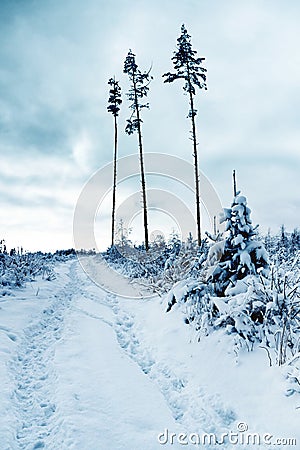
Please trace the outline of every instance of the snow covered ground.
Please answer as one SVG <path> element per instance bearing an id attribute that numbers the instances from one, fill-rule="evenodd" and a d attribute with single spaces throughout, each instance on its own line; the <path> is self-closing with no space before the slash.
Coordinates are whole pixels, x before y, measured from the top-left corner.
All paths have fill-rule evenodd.
<path id="1" fill-rule="evenodd" d="M 236 357 L 227 336 L 216 333 L 198 343 L 190 328 L 184 324 L 182 312 L 175 307 L 165 315 L 166 306 L 159 297 L 130 298 L 109 293 L 109 278 L 104 290 L 89 279 L 77 260 L 61 264 L 57 269 L 57 279 L 51 282 L 40 280 L 14 291 L 14 296 L 3 296 L 0 301 L 0 418 L 0 450 L 35 449 L 43 448 L 51 450 L 153 450 L 167 448 L 219 448 L 223 449 L 258 448 L 299 448 L 300 396 L 284 396 L 287 387 L 282 370 L 269 366 L 266 352 L 262 349 Z M 204 439 L 203 433 L 212 433 L 221 442 L 223 433 L 228 433 L 232 441 L 210 445 L 207 440 L 196 445 L 198 439 Z M 245 445 L 242 440 L 252 433 L 259 433 L 261 440 L 266 439 L 265 444 Z M 118 283 L 124 287 L 124 278 L 117 274 L 113 280 L 112 291 Z M 102 264 L 102 279 L 107 268 Z M 136 288 L 130 285 L 127 292 L 132 292 Z M 297 439 L 295 445 L 287 439 Z M 141 291 L 136 287 L 138 297 Z"/>

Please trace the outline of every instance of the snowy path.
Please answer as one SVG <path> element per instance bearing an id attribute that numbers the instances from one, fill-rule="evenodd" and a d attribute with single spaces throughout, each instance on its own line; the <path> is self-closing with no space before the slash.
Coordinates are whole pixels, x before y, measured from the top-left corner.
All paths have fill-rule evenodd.
<path id="1" fill-rule="evenodd" d="M 54 388 L 57 381 L 57 374 L 53 365 L 54 350 L 55 344 L 62 336 L 64 318 L 71 304 L 76 287 L 71 280 L 54 296 L 54 300 L 42 312 L 41 316 L 24 329 L 24 336 L 17 348 L 17 354 L 10 363 L 10 370 L 16 386 L 13 395 L 17 420 L 16 441 L 16 448 L 25 449 L 33 449 L 44 448 L 47 441 L 50 447 L 53 442 L 53 448 L 63 448 L 64 437 L 62 423 L 58 414 L 55 414 L 57 408 Z M 71 278 L 75 266 L 71 266 L 70 273 Z M 55 442 L 52 440 L 55 435 Z"/>
<path id="2" fill-rule="evenodd" d="M 233 357 L 217 341 L 207 346 L 191 342 L 189 327 L 183 327 L 180 309 L 170 314 L 163 314 L 164 308 L 159 298 L 133 298 L 140 296 L 140 289 L 118 274 L 112 275 L 101 261 L 101 277 L 107 281 L 104 290 L 87 277 L 77 260 L 62 265 L 54 282 L 41 281 L 39 286 L 16 292 L 16 297 L 3 300 L 0 304 L 1 313 L 0 332 L 0 377 L 3 388 L 0 392 L 0 414 L 3 418 L 0 430 L 0 450 L 31 450 L 43 448 L 53 450 L 154 450 L 165 448 L 179 449 L 187 447 L 178 443 L 163 445 L 158 443 L 157 436 L 166 429 L 174 433 L 215 433 L 219 437 L 223 432 L 236 431 L 238 420 L 246 421 L 250 428 L 260 426 L 259 432 L 280 431 L 282 437 L 298 437 L 297 421 L 288 421 L 288 416 L 297 403 L 283 397 L 273 373 L 257 374 L 257 384 L 252 375 L 256 373 L 250 364 L 237 368 L 232 366 Z M 107 293 L 117 285 L 131 294 L 132 298 Z M 221 449 L 239 449 L 245 447 L 237 445 L 217 445 Z M 99 262 L 91 259 L 89 269 L 99 270 Z M 263 385 L 268 384 L 270 391 L 264 403 L 258 396 L 267 395 Z M 271 420 L 267 418 L 270 408 L 277 409 L 281 411 L 272 411 Z M 205 449 L 217 447 L 205 445 Z"/>
<path id="3" fill-rule="evenodd" d="M 78 270 L 77 286 L 80 286 L 80 292 L 73 306 L 73 314 L 68 317 L 69 336 L 60 344 L 55 358 L 56 364 L 60 367 L 67 359 L 69 368 L 60 376 L 59 395 L 61 402 L 61 410 L 68 423 L 68 428 L 72 431 L 73 443 L 68 448 L 80 449 L 151 450 L 157 449 L 156 436 L 163 426 L 178 428 L 161 394 L 135 363 L 125 355 L 116 338 L 115 329 L 115 313 L 116 299 L 94 285 Z"/>
<path id="4" fill-rule="evenodd" d="M 53 450 L 76 449 L 80 450 L 125 449 L 132 450 L 147 449 L 151 450 L 157 448 L 156 435 L 165 425 L 177 430 L 172 416 L 161 394 L 133 361 L 127 357 L 117 341 L 114 327 L 116 299 L 92 283 L 81 270 L 80 265 L 76 262 L 70 266 L 69 281 L 49 297 L 47 306 L 40 311 L 18 337 L 14 355 L 9 362 L 9 377 L 12 382 L 10 425 L 11 436 L 8 444 L 0 445 L 1 450 L 31 450 L 43 448 Z"/>
<path id="5" fill-rule="evenodd" d="M 153 293 L 145 286 L 135 280 L 131 280 L 123 276 L 111 268 L 109 266 L 100 254 L 88 257 L 84 256 L 80 256 L 80 263 L 85 272 L 89 275 L 96 284 L 109 293 L 113 293 L 123 298 L 130 298 L 153 297 Z"/>
<path id="6" fill-rule="evenodd" d="M 166 403 L 176 421 L 182 425 L 181 431 L 192 429 L 199 432 L 199 428 L 208 432 L 226 432 L 236 417 L 233 411 L 225 407 L 218 398 L 207 394 L 203 388 L 199 389 L 199 386 L 190 386 L 183 372 L 176 369 L 177 373 L 168 366 L 168 357 L 161 359 L 161 354 L 152 349 L 151 342 L 147 343 L 142 331 L 139 336 L 138 324 L 139 320 L 132 312 L 126 311 L 126 307 L 134 311 L 138 308 L 140 312 L 148 305 L 154 306 L 154 296 L 147 292 L 148 298 L 130 300 L 130 294 L 134 297 L 139 298 L 141 294 L 141 286 L 133 284 L 117 273 L 112 271 L 103 260 L 97 260 L 89 258 L 89 272 L 95 274 L 96 270 L 91 269 L 93 265 L 97 268 L 102 267 L 96 281 L 101 278 L 106 280 L 105 289 L 109 291 L 117 290 L 123 293 L 122 297 L 108 294 L 107 298 L 115 316 L 111 321 L 116 334 L 119 345 L 124 349 L 126 353 L 155 384 L 164 397 Z M 158 313 L 157 324 L 164 318 L 163 310 L 156 296 L 156 313 Z M 86 281 L 84 295 L 88 293 L 90 288 L 88 279 Z M 93 296 L 86 297 L 93 301 L 98 302 L 97 297 Z M 77 284 L 82 284 L 85 277 L 83 274 Z M 155 331 L 155 322 L 152 329 Z"/>

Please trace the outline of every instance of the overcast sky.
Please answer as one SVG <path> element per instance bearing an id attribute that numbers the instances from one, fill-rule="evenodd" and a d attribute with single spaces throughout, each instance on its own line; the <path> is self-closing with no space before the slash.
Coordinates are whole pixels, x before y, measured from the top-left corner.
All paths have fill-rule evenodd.
<path id="1" fill-rule="evenodd" d="M 164 85 L 160 75 L 172 69 L 171 58 L 183 22 L 192 36 L 192 45 L 206 60 L 208 91 L 198 92 L 196 98 L 200 167 L 216 189 L 224 207 L 231 201 L 231 171 L 237 169 L 239 187 L 248 198 L 255 223 L 260 223 L 262 231 L 271 228 L 275 233 L 283 222 L 289 230 L 299 225 L 299 197 L 300 139 L 299 116 L 300 90 L 300 6 L 298 1 L 254 0 L 192 0 L 170 1 L 114 0 L 0 0 L 0 166 L 1 238 L 5 238 L 10 246 L 22 245 L 27 249 L 52 249 L 73 247 L 72 236 L 73 213 L 79 195 L 85 183 L 94 172 L 111 161 L 113 148 L 113 122 L 106 110 L 108 93 L 107 80 L 115 74 L 125 93 L 129 83 L 123 72 L 123 62 L 130 47 L 135 52 L 140 69 L 146 70 L 152 65 L 153 80 L 149 94 L 150 110 L 143 112 L 144 125 L 143 132 L 145 151 L 169 153 L 192 162 L 192 144 L 189 139 L 188 100 L 183 94 L 181 82 Z M 120 131 L 119 153 L 123 156 L 137 152 L 136 136 L 127 137 L 123 132 L 128 112 L 128 103 L 124 97 L 119 123 Z M 109 226 L 109 210 L 105 210 L 99 230 L 101 245 L 106 245 Z"/>

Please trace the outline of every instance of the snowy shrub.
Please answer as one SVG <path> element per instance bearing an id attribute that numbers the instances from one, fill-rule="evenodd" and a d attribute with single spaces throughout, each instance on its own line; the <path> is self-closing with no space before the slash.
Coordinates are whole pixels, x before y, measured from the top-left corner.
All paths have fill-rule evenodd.
<path id="1" fill-rule="evenodd" d="M 25 282 L 34 280 L 39 274 L 44 278 L 53 279 L 53 269 L 48 257 L 38 252 L 37 253 L 15 254 L 10 255 L 6 254 L 0 254 L 0 284 L 3 286 L 14 286 L 19 287 L 23 286 Z"/>
<path id="2" fill-rule="evenodd" d="M 238 336 L 244 341 L 247 348 L 252 349 L 255 341 L 261 342 L 262 329 L 267 300 L 265 302 L 261 300 L 261 291 L 262 287 L 253 276 L 249 276 L 243 280 L 243 288 L 238 281 L 239 291 L 236 295 L 231 294 L 225 297 L 220 297 L 216 296 L 210 283 L 193 280 L 177 283 L 171 290 L 166 298 L 167 304 L 167 312 L 170 311 L 175 303 L 179 303 L 184 306 L 185 322 L 192 325 L 195 330 L 198 334 L 198 340 L 203 335 L 207 336 L 210 333 L 219 329 L 223 329 L 229 334 L 233 334 Z"/>
<path id="3" fill-rule="evenodd" d="M 190 325 L 195 332 L 198 340 L 214 332 L 221 332 L 232 336 L 232 349 L 236 352 L 243 348 L 250 351 L 259 346 L 265 349 L 271 364 L 283 365 L 287 366 L 287 376 L 290 384 L 289 395 L 294 392 L 300 392 L 300 275 L 298 270 L 296 284 L 294 271 L 282 277 L 282 273 L 279 269 L 273 276 L 276 280 L 272 282 L 257 276 L 249 275 L 236 283 L 236 287 L 222 297 L 216 296 L 210 283 L 206 283 L 193 279 L 183 280 L 175 284 L 168 294 L 165 299 L 167 313 L 175 307 L 181 307 L 186 323 Z"/>
<path id="4" fill-rule="evenodd" d="M 281 365 L 294 358 L 300 351 L 300 271 L 298 267 L 297 270 L 283 274 L 281 269 L 273 271 L 272 276 L 271 285 L 274 288 L 270 292 L 271 299 L 267 306 L 266 317 L 266 346 L 275 346 L 277 358 L 277 363 Z"/>
<path id="5" fill-rule="evenodd" d="M 207 242 L 204 240 L 200 251 L 191 235 L 185 244 L 181 242 L 176 234 L 173 234 L 168 243 L 160 239 L 155 240 L 150 246 L 149 250 L 146 252 L 144 246 L 134 246 L 127 240 L 121 245 L 119 244 L 109 248 L 106 252 L 102 254 L 104 258 L 111 267 L 129 278 L 138 278 L 143 279 L 148 286 L 158 293 L 166 293 L 177 281 L 196 274 L 206 259 L 207 249 Z"/>
<path id="6" fill-rule="evenodd" d="M 42 278 L 50 281 L 55 279 L 54 265 L 58 262 L 62 262 L 72 257 L 76 256 L 74 248 L 69 250 L 61 250 L 54 253 L 44 253 L 40 252 L 30 253 L 19 253 L 15 251 L 11 251 L 9 255 L 7 252 L 0 253 L 0 285 L 2 288 L 2 293 L 8 291 L 3 287 L 22 287 L 27 282 L 34 281 L 38 275 L 42 277 Z"/>
<path id="7" fill-rule="evenodd" d="M 208 249 L 207 241 L 203 240 L 200 249 L 191 236 L 184 243 L 180 243 L 180 247 L 174 247 L 164 265 L 163 270 L 159 272 L 156 276 L 149 278 L 148 283 L 151 288 L 160 295 L 164 294 L 170 291 L 174 285 L 177 286 L 177 283 L 183 280 L 189 282 L 189 280 L 193 283 L 194 280 L 198 280 L 202 277 L 202 272 L 207 255 Z"/>
<path id="8" fill-rule="evenodd" d="M 200 335 L 208 335 L 213 331 L 215 318 L 218 317 L 218 310 L 211 300 L 211 296 L 209 290 L 209 285 L 198 280 L 191 278 L 190 279 L 177 282 L 169 292 L 166 297 L 166 301 L 167 307 L 166 312 L 169 312 L 175 305 L 182 308 L 185 318 L 185 323 L 192 325 L 194 329 L 199 335 L 198 339 L 200 339 Z"/>
<path id="9" fill-rule="evenodd" d="M 158 258 L 156 254 L 151 251 L 151 249 L 147 253 L 143 247 L 134 247 L 128 246 L 124 247 L 115 246 L 111 247 L 104 253 L 102 255 L 107 262 L 112 268 L 128 278 L 143 278 L 145 279 L 154 275 L 160 270 L 162 269 L 163 262 L 160 261 L 164 258 L 161 254 Z"/>
<path id="10" fill-rule="evenodd" d="M 272 235 L 269 229 L 267 235 L 263 238 L 264 244 L 268 252 L 271 261 L 276 265 L 281 265 L 290 264 L 291 260 L 300 252 L 300 231 L 297 229 L 295 229 L 290 233 L 287 232 L 284 226 L 281 226 L 279 234 Z"/>

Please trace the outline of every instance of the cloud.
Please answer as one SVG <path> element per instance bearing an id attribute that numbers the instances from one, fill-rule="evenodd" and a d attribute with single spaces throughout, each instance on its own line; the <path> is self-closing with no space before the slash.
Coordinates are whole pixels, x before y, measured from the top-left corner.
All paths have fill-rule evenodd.
<path id="1" fill-rule="evenodd" d="M 20 229 L 31 220 L 38 226 L 39 220 L 48 246 L 55 245 L 56 226 L 70 242 L 72 219 L 69 210 L 88 175 L 112 159 L 113 143 L 113 122 L 106 110 L 108 91 L 107 81 L 113 74 L 119 79 L 123 90 L 123 103 L 119 121 L 119 156 L 137 152 L 137 138 L 124 135 L 124 126 L 129 113 L 125 95 L 129 82 L 123 71 L 123 62 L 129 48 L 135 52 L 141 69 L 146 70 L 153 64 L 152 73 L 154 78 L 149 91 L 150 111 L 143 111 L 143 137 L 145 150 L 174 154 L 192 161 L 192 148 L 189 139 L 190 124 L 186 118 L 189 107 L 180 82 L 169 85 L 163 84 L 161 75 L 172 68 L 171 59 L 182 22 L 186 24 L 199 55 L 206 57 L 205 64 L 208 70 L 208 92 L 198 92 L 196 99 L 200 166 L 216 186 L 224 204 L 231 200 L 230 178 L 232 168 L 236 168 L 261 224 L 275 228 L 286 220 L 290 227 L 297 225 L 298 194 L 295 185 L 299 168 L 299 144 L 298 115 L 300 68 L 299 39 L 299 3 L 293 0 L 286 6 L 280 1 L 251 2 L 194 0 L 180 1 L 105 1 L 47 0 L 42 2 L 1 0 L 0 77 L 0 150 L 3 158 L 0 168 L 2 198 L 11 216 L 18 217 Z M 273 211 L 270 207 L 280 179 L 280 200 Z M 48 213 L 48 223 L 41 219 L 38 209 L 30 208 L 38 200 L 36 207 Z M 66 223 L 50 219 L 58 216 L 58 210 Z M 8 233 L 8 221 L 2 223 L 4 233 Z M 66 215 L 60 213 L 65 205 Z"/>

